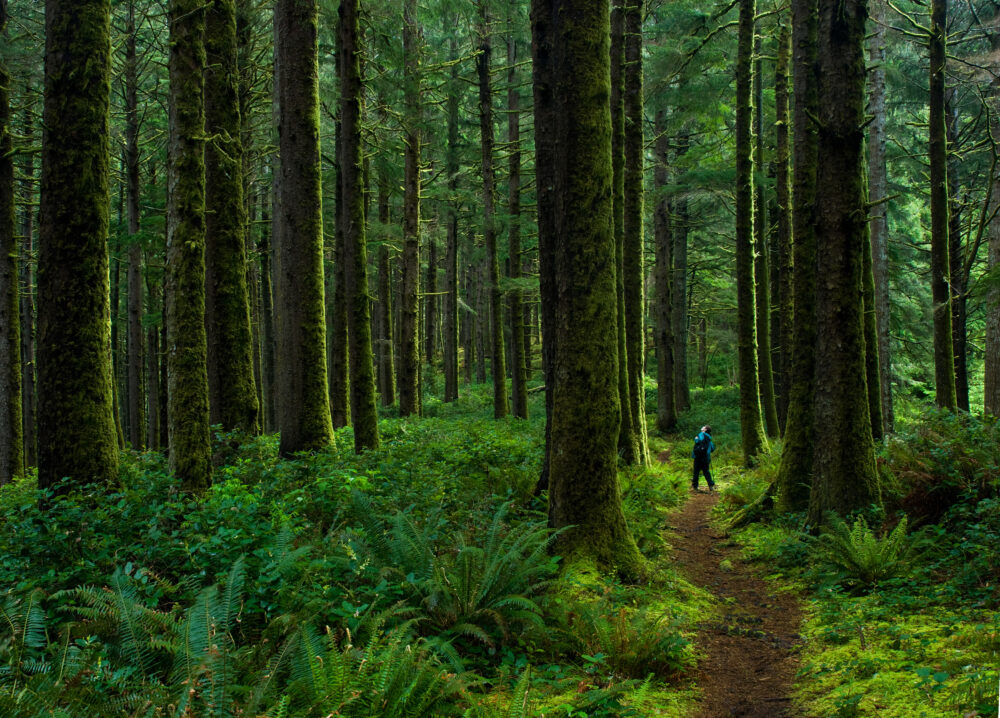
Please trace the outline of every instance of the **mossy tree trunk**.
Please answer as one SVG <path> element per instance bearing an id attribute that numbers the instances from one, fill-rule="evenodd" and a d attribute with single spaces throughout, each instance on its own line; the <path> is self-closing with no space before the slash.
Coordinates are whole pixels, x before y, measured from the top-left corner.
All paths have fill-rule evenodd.
<path id="1" fill-rule="evenodd" d="M 487 260 L 487 284 L 489 295 L 489 341 L 492 358 L 493 406 L 495 419 L 506 417 L 509 413 L 503 328 L 502 292 L 499 283 L 500 278 L 495 217 L 495 178 L 493 162 L 494 139 L 491 72 L 492 42 L 489 26 L 490 18 L 486 8 L 485 0 L 480 0 L 480 41 L 477 68 L 479 84 L 479 111 L 481 146 L 481 162 L 483 185 L 483 231 Z"/>
<path id="2" fill-rule="evenodd" d="M 527 390 L 528 375 L 525 355 L 526 351 L 522 294 L 516 283 L 521 279 L 522 265 L 521 240 L 521 161 L 520 138 L 520 100 L 517 67 L 517 50 L 515 36 L 512 29 L 507 39 L 508 87 L 508 142 L 509 148 L 508 199 L 509 227 L 508 242 L 509 276 L 515 282 L 510 292 L 509 308 L 511 335 L 512 411 L 515 417 L 528 419 Z"/>
<path id="3" fill-rule="evenodd" d="M 166 310 L 167 335 L 168 429 L 170 467 L 186 490 L 202 490 L 209 486 L 212 474 L 207 369 L 207 344 L 205 322 L 205 123 L 203 96 L 206 57 L 204 44 L 205 4 L 199 0 L 170 0 L 170 130 Z"/>
<path id="4" fill-rule="evenodd" d="M 868 214 L 858 209 L 866 206 L 864 159 L 865 85 L 864 47 L 867 0 L 820 0 L 818 46 L 820 89 L 817 187 L 822 188 L 816 210 L 817 279 L 816 288 L 816 324 L 817 330 L 816 375 L 815 406 L 815 431 L 814 477 L 809 504 L 809 522 L 815 527 L 825 522 L 827 511 L 842 515 L 868 505 L 879 498 L 867 392 L 859 389 L 866 386 L 865 345 L 862 290 Z"/>
<path id="5" fill-rule="evenodd" d="M 38 276 L 38 487 L 57 487 L 66 476 L 79 483 L 112 481 L 118 475 L 119 451 L 114 416 L 109 327 L 110 319 L 107 246 L 109 194 L 110 0 L 46 0 L 46 51 Z"/>
<path id="6" fill-rule="evenodd" d="M 643 178 L 644 174 L 642 29 L 643 0 L 628 0 L 624 8 L 624 153 L 623 260 L 624 298 L 627 350 L 627 370 L 629 385 L 629 410 L 639 452 L 633 458 L 634 463 L 644 465 L 648 458 L 645 410 L 644 370 L 645 350 L 644 293 Z"/>
<path id="7" fill-rule="evenodd" d="M 669 179 L 668 156 L 670 144 L 666 126 L 666 112 L 661 109 L 656 112 L 656 132 L 654 181 L 658 199 L 654 212 L 655 263 L 654 276 L 656 298 L 655 311 L 655 328 L 657 363 L 657 429 L 662 433 L 670 433 L 676 430 L 677 420 L 674 383 L 674 346 L 671 295 L 672 247 L 673 243 L 669 199 L 666 193 Z"/>
<path id="8" fill-rule="evenodd" d="M 885 55 L 885 0 L 872 0 L 870 7 L 873 23 L 869 43 L 868 110 L 872 118 L 868 132 L 868 163 L 869 195 L 872 206 L 870 212 L 870 235 L 874 289 L 874 307 L 876 318 L 877 346 L 880 377 L 880 395 L 883 433 L 892 431 L 894 423 L 892 392 L 891 348 L 889 328 L 890 313 L 888 267 L 888 225 L 886 197 L 888 193 L 886 158 Z"/>
<path id="9" fill-rule="evenodd" d="M 344 244 L 345 290 L 348 306 L 348 327 L 350 358 L 350 395 L 354 432 L 355 452 L 378 448 L 379 440 L 374 367 L 371 338 L 371 321 L 368 288 L 362 129 L 362 103 L 363 89 L 360 65 L 361 41 L 359 0 L 342 0 L 339 12 L 341 91 L 341 163 L 339 176 L 341 191 Z"/>
<path id="10" fill-rule="evenodd" d="M 752 108 L 751 100 L 752 80 L 752 60 L 755 8 L 755 0 L 740 0 L 736 80 L 736 253 L 738 373 L 740 386 L 740 419 L 744 465 L 750 465 L 766 445 L 761 417 L 758 377 L 757 338 L 755 317 L 754 254 L 753 224 L 754 206 L 753 177 Z"/>
<path id="11" fill-rule="evenodd" d="M 556 212 L 552 228 L 559 241 L 541 271 L 550 273 L 559 291 L 553 376 L 554 381 L 549 470 L 549 520 L 554 528 L 574 526 L 560 536 L 557 549 L 563 556 L 618 570 L 624 576 L 635 577 L 642 572 L 641 559 L 624 518 L 617 476 L 617 449 L 620 415 L 617 384 L 616 295 L 611 209 L 609 48 L 610 22 L 607 3 L 590 0 L 532 0 L 533 47 L 551 55 L 539 58 L 551 83 L 540 92 L 552 92 L 554 114 L 546 110 L 536 116 L 536 123 L 557 120 L 555 128 L 542 127 L 541 136 L 553 137 Z"/>
<path id="12" fill-rule="evenodd" d="M 128 286 L 127 379 L 129 406 L 128 414 L 129 420 L 128 432 L 129 442 L 134 450 L 145 449 L 145 411 L 143 373 L 144 354 L 142 318 L 143 314 L 142 247 L 139 236 L 140 224 L 139 198 L 140 168 L 138 99 L 138 63 L 136 41 L 135 2 L 130 0 L 127 5 L 126 30 L 125 84 L 126 124 L 125 163 L 127 230 L 129 236 L 128 251 Z"/>
<path id="13" fill-rule="evenodd" d="M 625 274 L 624 270 L 625 164 L 625 4 L 626 0 L 614 0 L 611 12 L 610 67 L 611 86 L 610 103 L 612 130 L 611 148 L 612 156 L 612 227 L 615 246 L 615 269 L 616 277 L 618 377 L 619 401 L 623 408 L 619 432 L 619 451 L 625 463 L 634 464 L 640 455 L 639 439 L 632 421 L 630 384 L 627 359 L 629 350 L 626 315 Z"/>
<path id="14" fill-rule="evenodd" d="M 397 384 L 400 415 L 420 414 L 418 322 L 420 231 L 419 223 L 420 211 L 421 101 L 421 83 L 419 61 L 421 39 L 417 18 L 417 0 L 405 0 L 403 18 L 404 84 L 406 88 L 404 154 L 404 199 L 402 277 L 401 285 Z"/>
<path id="15" fill-rule="evenodd" d="M 779 390 L 776 404 L 782 435 L 786 426 L 789 401 L 789 390 L 791 370 L 791 347 L 793 343 L 793 318 L 792 205 L 789 171 L 790 149 L 789 80 L 791 40 L 787 24 L 783 21 L 779 28 L 777 61 L 775 77 L 776 129 L 775 177 L 777 211 L 775 236 L 778 280 L 778 294 L 776 303 L 780 317 L 779 346 L 780 363 L 775 369 Z"/>
<path id="16" fill-rule="evenodd" d="M 763 82 L 762 41 L 758 34 L 754 39 L 753 84 L 753 118 L 754 166 L 757 170 L 754 174 L 755 205 L 753 225 L 754 245 L 755 302 L 757 351 L 760 403 L 768 437 L 776 437 L 780 434 L 776 403 L 772 362 L 770 320 L 771 301 L 770 294 L 770 279 L 767 207 L 764 182 L 760 176 L 764 161 L 763 120 Z"/>
<path id="17" fill-rule="evenodd" d="M 381 346 L 379 368 L 379 392 L 383 406 L 391 406 L 396 403 L 394 322 L 392 280 L 392 269 L 388 244 L 384 242 L 379 246 L 377 262 L 378 272 L 379 315 Z M 390 212 L 389 197 L 391 189 L 391 182 L 385 174 L 380 178 L 378 207 L 379 220 L 383 227 L 387 226 L 390 220 Z"/>
<path id="18" fill-rule="evenodd" d="M 986 416 L 1000 417 L 1000 283 L 994 282 L 988 287 L 986 295 L 986 320 L 984 366 L 984 412 Z M 988 269 L 994 277 L 1000 271 L 1000 163 L 995 162 L 991 170 L 992 176 L 988 233 Z M 997 144 L 1000 140 L 1000 73 L 994 73 L 990 88 L 989 101 L 992 109 L 989 128 L 994 150 L 997 153 Z M 993 32 L 990 37 L 992 57 L 1000 57 L 1000 32 Z M 996 17 L 1000 20 L 1000 9 Z"/>
<path id="19" fill-rule="evenodd" d="M 677 411 L 682 412 L 690 408 L 690 387 L 688 377 L 688 333 L 689 317 L 687 304 L 688 244 L 689 217 L 687 196 L 682 192 L 674 200 L 672 292 L 672 319 L 674 339 L 674 380 L 675 400 Z M 676 159 L 682 158 L 687 151 L 690 144 L 690 137 L 687 130 L 683 130 L 676 139 Z"/>
<path id="20" fill-rule="evenodd" d="M 815 304 L 816 282 L 816 244 L 815 225 L 818 136 L 814 118 L 818 116 L 817 37 L 817 0 L 792 0 L 792 69 L 794 89 L 792 230 L 793 240 L 793 304 L 791 358 L 789 381 L 789 405 L 778 477 L 777 505 L 780 511 L 801 511 L 807 509 L 813 473 L 814 407 L 816 341 Z"/>
<path id="21" fill-rule="evenodd" d="M 253 349 L 247 276 L 247 226 L 243 189 L 242 127 L 238 90 L 239 76 L 235 0 L 212 0 L 207 7 L 205 34 L 207 62 L 205 77 L 206 169 L 206 314 L 210 418 L 226 431 L 237 429 L 252 433 L 258 430 L 259 407 L 253 371 Z"/>
<path id="22" fill-rule="evenodd" d="M 933 308 L 935 384 L 936 405 L 948 409 L 956 409 L 955 363 L 953 351 L 948 232 L 949 222 L 945 104 L 945 84 L 947 0 L 931 0 L 929 47 L 929 146 L 931 231 L 931 284 Z"/>
<path id="23" fill-rule="evenodd" d="M 320 160 L 316 0 L 277 0 L 274 13 L 275 54 L 279 69 L 276 84 L 280 110 L 279 129 L 280 178 L 275 237 L 276 366 L 275 391 L 277 422 L 281 436 L 279 452 L 286 456 L 302 450 L 320 450 L 334 443 L 327 382 Z"/>
<path id="24" fill-rule="evenodd" d="M 16 221 L 13 147 L 9 90 L 12 81 L 3 58 L 0 54 L 0 486 L 24 473 L 20 319 L 18 256 L 19 252 Z M 0 37 L 4 34 L 7 18 L 6 2 L 0 4 Z"/>
<path id="25" fill-rule="evenodd" d="M 458 49 L 456 40 L 453 35 L 449 41 L 449 59 L 453 62 L 450 73 L 450 89 L 447 102 L 447 134 L 448 140 L 446 163 L 449 196 L 446 211 L 447 231 L 445 262 L 445 277 L 443 325 L 444 394 L 444 402 L 457 401 L 459 393 L 459 367 L 458 358 L 459 336 L 458 304 L 458 213 L 456 209 L 459 165 L 459 100 L 461 89 L 459 79 Z"/>

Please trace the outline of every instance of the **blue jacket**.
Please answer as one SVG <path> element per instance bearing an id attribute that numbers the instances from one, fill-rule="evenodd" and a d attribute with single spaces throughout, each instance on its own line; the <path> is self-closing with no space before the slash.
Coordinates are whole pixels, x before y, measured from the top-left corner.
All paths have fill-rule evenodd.
<path id="1" fill-rule="evenodd" d="M 708 442 L 707 462 L 710 463 L 711 459 L 711 454 L 716 448 L 712 439 L 711 435 L 705 432 L 700 432 L 695 438 L 695 442 L 697 442 L 703 438 L 707 438 Z M 695 453 L 693 447 L 691 455 L 695 459 Z"/>

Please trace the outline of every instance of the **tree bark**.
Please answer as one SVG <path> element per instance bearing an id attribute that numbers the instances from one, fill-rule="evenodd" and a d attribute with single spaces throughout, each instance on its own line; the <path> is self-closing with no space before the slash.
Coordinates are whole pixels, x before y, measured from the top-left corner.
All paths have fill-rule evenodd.
<path id="1" fill-rule="evenodd" d="M 242 130 L 238 89 L 238 66 L 235 0 L 211 0 L 207 8 L 205 34 L 207 62 L 205 77 L 205 131 L 209 138 L 205 150 L 206 178 L 206 281 L 205 318 L 208 342 L 208 370 L 210 417 L 226 431 L 237 429 L 250 433 L 257 432 L 259 409 L 253 372 L 253 351 L 247 271 L 247 217 L 243 191 Z"/>
<path id="2" fill-rule="evenodd" d="M 951 89 L 947 94 L 945 105 L 946 139 L 948 149 L 947 178 L 949 218 L 948 244 L 950 275 L 949 287 L 951 300 L 952 324 L 952 351 L 955 370 L 956 404 L 958 409 L 969 412 L 969 392 L 967 350 L 968 345 L 967 326 L 967 296 L 968 276 L 964 270 L 966 265 L 961 226 L 960 199 L 958 195 L 960 185 L 959 178 L 960 162 L 955 150 L 958 139 L 958 111 L 953 102 L 955 90 Z"/>
<path id="3" fill-rule="evenodd" d="M 334 193 L 335 209 L 332 262 L 327 261 L 326 296 L 326 310 L 328 315 L 329 347 L 328 357 L 329 387 L 332 425 L 336 429 L 343 428 L 351 423 L 350 403 L 348 314 L 348 300 L 346 290 L 346 253 L 343 215 L 344 209 L 343 187 L 341 180 L 343 169 L 343 139 L 342 120 L 339 116 L 336 121 L 335 140 L 335 171 L 336 181 Z M 339 75 L 340 58 L 338 53 L 337 63 Z"/>
<path id="4" fill-rule="evenodd" d="M 22 244 L 24 261 L 19 261 L 21 292 L 20 316 L 23 437 L 24 464 L 26 468 L 37 465 L 36 401 L 35 362 L 36 345 L 35 338 L 35 298 L 34 275 L 31 259 L 34 253 L 35 215 L 34 194 L 35 161 L 33 155 L 26 155 L 23 167 L 22 195 L 25 205 L 22 215 Z M 30 143 L 33 136 L 33 113 L 27 113 L 24 133 L 25 141 Z"/>
<path id="5" fill-rule="evenodd" d="M 946 28 L 947 0 L 931 0 L 931 32 L 929 38 L 930 91 L 929 98 L 929 143 L 931 234 L 931 283 L 933 307 L 934 337 L 935 391 L 937 406 L 948 409 L 956 409 L 955 371 L 952 332 L 948 229 L 947 145 L 946 140 L 945 101 Z"/>
<path id="6" fill-rule="evenodd" d="M 405 108 L 405 159 L 402 276 L 400 304 L 400 349 L 397 360 L 400 416 L 420 414 L 418 322 L 420 233 L 419 221 L 420 211 L 421 95 L 421 83 L 419 64 L 421 38 L 417 20 L 417 0 L 404 0 L 403 50 L 404 54 L 404 84 L 407 89 Z"/>
<path id="7" fill-rule="evenodd" d="M 991 109 L 989 129 L 993 158 L 991 173 L 988 236 L 988 270 L 994 278 L 1000 270 L 1000 193 L 1000 98 L 1000 74 L 994 73 L 989 96 Z M 984 373 L 984 416 L 1000 417 L 1000 283 L 992 282 L 986 291 Z M 1000 52 L 1000 32 L 993 32 L 990 36 L 992 57 L 997 57 Z M 1000 20 L 999 8 L 995 19 Z"/>
<path id="8" fill-rule="evenodd" d="M 449 195 L 446 212 L 447 220 L 447 241 L 445 261 L 445 283 L 443 327 L 444 331 L 443 349 L 445 386 L 444 402 L 457 401 L 459 394 L 459 367 L 458 358 L 459 336 L 458 305 L 458 213 L 456 209 L 459 165 L 458 155 L 459 131 L 459 94 L 460 90 L 457 42 L 453 35 L 450 39 L 451 81 L 447 104 L 447 127 L 448 141 L 446 163 Z"/>
<path id="9" fill-rule="evenodd" d="M 128 358 L 127 362 L 129 410 L 129 442 L 134 450 L 140 451 L 145 448 L 145 410 L 143 378 L 143 334 L 142 323 L 143 307 L 142 246 L 138 235 L 140 230 L 139 192 L 140 168 L 138 102 L 137 98 L 138 76 L 136 45 L 135 0 L 130 0 L 127 8 L 125 80 L 126 126 L 125 168 L 127 190 L 128 274 Z"/>
<path id="10" fill-rule="evenodd" d="M 46 48 L 38 282 L 38 380 L 39 488 L 71 488 L 63 479 L 68 476 L 76 483 L 107 483 L 118 477 L 119 451 L 115 426 L 109 340 L 110 315 L 108 277 L 108 123 L 110 80 L 110 0 L 46 0 Z"/>
<path id="11" fill-rule="evenodd" d="M 789 67 L 791 51 L 791 39 L 787 24 L 782 22 L 779 30 L 777 63 L 775 77 L 776 123 L 776 147 L 775 170 L 777 213 L 776 228 L 778 287 L 777 308 L 780 316 L 779 345 L 780 365 L 776 368 L 778 392 L 777 409 L 780 427 L 783 435 L 787 424 L 791 367 L 791 348 L 794 340 L 792 319 L 794 310 L 793 291 L 792 203 L 789 173 L 790 150 L 789 146 L 790 126 L 789 103 Z"/>
<path id="12" fill-rule="evenodd" d="M 875 289 L 869 223 L 865 228 L 862 255 L 863 263 L 862 267 L 863 325 L 865 362 L 869 415 L 873 440 L 879 441 L 884 437 L 880 383 L 881 375 L 878 362 L 875 302 Z"/>
<path id="13" fill-rule="evenodd" d="M 334 444 L 327 382 L 321 201 L 321 175 L 319 157 L 319 120 L 316 0 L 277 0 L 274 15 L 275 52 L 278 69 L 276 84 L 280 106 L 279 135 L 280 170 L 278 212 L 275 221 L 276 376 L 275 381 L 276 418 L 281 437 L 279 451 L 284 457 L 303 450 L 320 450 Z"/>
<path id="14" fill-rule="evenodd" d="M 276 409 L 274 393 L 275 379 L 275 348 L 273 298 L 273 274 L 272 265 L 273 251 L 271 239 L 271 216 L 264 203 L 262 212 L 261 233 L 258 246 L 258 253 L 260 257 L 261 297 L 261 334 L 263 419 L 263 430 L 274 432 L 277 428 Z"/>
<path id="15" fill-rule="evenodd" d="M 396 403 L 395 365 L 394 356 L 395 341 L 392 281 L 392 271 L 388 245 L 384 242 L 379 246 L 378 261 L 378 272 L 381 349 L 379 367 L 379 389 L 383 406 L 390 406 Z M 384 175 L 380 178 L 379 199 L 379 220 L 384 228 L 390 221 L 389 194 L 391 190 L 391 184 L 388 177 Z"/>
<path id="16" fill-rule="evenodd" d="M 372 352 L 370 307 L 368 288 L 362 130 L 362 103 L 363 89 L 360 65 L 361 41 L 359 0 L 342 0 L 340 6 L 339 43 L 341 79 L 341 161 L 339 177 L 341 185 L 342 214 L 344 244 L 345 290 L 348 306 L 348 329 L 350 356 L 350 395 L 354 432 L 355 452 L 378 449 L 379 440 L 374 368 Z"/>
<path id="17" fill-rule="evenodd" d="M 688 260 L 688 240 L 689 218 L 687 197 L 682 192 L 674 199 L 675 219 L 673 227 L 672 318 L 674 341 L 674 384 L 676 400 L 676 408 L 679 413 L 691 408 L 687 361 L 689 324 L 687 286 Z M 690 143 L 689 133 L 685 130 L 680 133 L 677 138 L 676 158 L 681 158 L 686 153 Z"/>
<path id="18" fill-rule="evenodd" d="M 880 393 L 883 433 L 892 432 L 894 424 L 890 330 L 890 314 L 888 264 L 888 226 L 886 197 L 888 193 L 888 185 L 886 164 L 885 55 L 885 0 L 871 0 L 873 22 L 869 53 L 868 108 L 873 119 L 869 126 L 868 145 L 868 158 L 869 195 L 872 206 L 870 212 L 870 236 L 875 297 L 874 301 L 880 381 Z"/>
<path id="19" fill-rule="evenodd" d="M 668 162 L 669 142 L 666 125 L 666 114 L 661 108 L 656 115 L 656 133 L 654 182 L 659 200 L 654 211 L 655 263 L 654 274 L 656 298 L 655 310 L 656 321 L 655 326 L 657 365 L 657 430 L 664 434 L 675 432 L 677 423 L 674 381 L 674 345 L 671 297 L 672 246 L 673 242 L 669 201 L 666 192 L 669 176 Z"/>
<path id="20" fill-rule="evenodd" d="M 170 467 L 187 491 L 207 489 L 212 479 L 205 317 L 205 189 L 203 77 L 206 61 L 204 41 L 205 17 L 204 4 L 198 0 L 170 0 L 170 83 L 171 115 L 170 130 L 166 310 L 167 334 L 168 426 Z"/>
<path id="21" fill-rule="evenodd" d="M 517 85 L 518 75 L 516 70 L 517 56 L 516 40 L 512 29 L 507 40 L 508 87 L 509 199 L 508 209 L 510 217 L 508 241 L 509 275 L 515 284 L 510 292 L 509 313 L 511 322 L 512 410 L 515 417 L 528 419 L 528 409 L 526 353 L 522 293 L 516 284 L 521 278 L 522 263 L 521 244 L 521 160 L 520 137 L 520 97 Z"/>
<path id="22" fill-rule="evenodd" d="M 752 55 L 755 9 L 755 0 L 739 0 L 739 36 L 737 56 L 736 141 L 736 268 L 737 290 L 737 339 L 740 394 L 740 419 L 744 465 L 750 466 L 766 445 L 762 423 L 758 378 L 757 336 L 755 318 L 753 216 L 754 212 L 752 120 L 751 90 L 752 80 Z"/>
<path id="23" fill-rule="evenodd" d="M 809 523 L 816 527 L 825 522 L 829 511 L 842 515 L 867 506 L 879 497 L 867 393 L 858 389 L 866 385 L 862 285 L 867 216 L 857 208 L 866 206 L 864 165 L 865 77 L 864 49 L 867 0 L 820 0 L 819 49 L 820 102 L 817 187 L 823 188 L 822 201 L 817 203 L 816 239 L 817 253 L 816 315 L 817 338 L 816 371 L 815 408 L 816 433 L 813 482 L 809 505 Z"/>

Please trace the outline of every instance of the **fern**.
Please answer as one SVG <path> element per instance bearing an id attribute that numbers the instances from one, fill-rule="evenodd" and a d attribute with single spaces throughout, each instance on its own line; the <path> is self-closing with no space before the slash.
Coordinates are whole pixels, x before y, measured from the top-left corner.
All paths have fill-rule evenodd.
<path id="1" fill-rule="evenodd" d="M 889 534 L 880 538 L 871 530 L 863 516 L 858 516 L 851 526 L 838 517 L 832 517 L 829 526 L 817 540 L 822 555 L 826 562 L 839 570 L 843 582 L 861 589 L 869 589 L 886 580 L 904 575 L 909 571 L 916 556 L 915 544 L 906 534 L 907 520 L 905 516 Z"/>
<path id="2" fill-rule="evenodd" d="M 7 687 L 12 694 L 32 675 L 47 672 L 49 665 L 36 659 L 47 644 L 44 613 L 39 604 L 43 593 L 39 589 L 31 593 L 23 600 L 9 595 L 0 608 L 0 626 L 4 630 L 0 637 L 0 655 L 7 655 L 6 666 L 0 667 L 0 686 Z"/>

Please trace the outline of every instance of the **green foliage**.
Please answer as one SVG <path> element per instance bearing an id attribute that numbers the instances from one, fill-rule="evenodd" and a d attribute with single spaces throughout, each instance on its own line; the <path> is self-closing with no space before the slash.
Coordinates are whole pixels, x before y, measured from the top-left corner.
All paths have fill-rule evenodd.
<path id="1" fill-rule="evenodd" d="M 843 582 L 860 590 L 869 590 L 889 579 L 904 575 L 911 570 L 916 554 L 915 541 L 906 534 L 907 520 L 905 515 L 888 534 L 880 538 L 872 531 L 864 517 L 858 515 L 851 526 L 838 517 L 831 517 L 830 524 L 819 537 L 817 542 L 822 558 L 831 566 L 840 572 L 840 577 Z"/>

